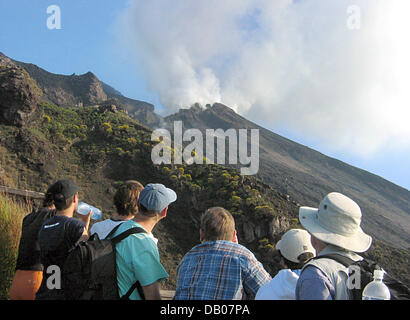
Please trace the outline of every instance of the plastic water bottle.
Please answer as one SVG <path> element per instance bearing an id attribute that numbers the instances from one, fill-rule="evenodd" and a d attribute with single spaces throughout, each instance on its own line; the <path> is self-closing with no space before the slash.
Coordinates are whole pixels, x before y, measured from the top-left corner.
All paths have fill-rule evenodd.
<path id="1" fill-rule="evenodd" d="M 87 215 L 91 209 L 92 211 L 91 219 L 93 220 L 97 220 L 100 219 L 102 215 L 101 210 L 90 205 L 86 203 L 82 202 L 81 201 L 78 205 L 78 209 L 77 212 L 82 215 Z"/>
<path id="2" fill-rule="evenodd" d="M 382 270 L 374 270 L 374 277 L 373 275 L 374 280 L 366 285 L 366 286 L 363 291 L 362 296 L 362 300 L 390 300 L 391 296 L 391 294 L 387 286 L 383 283 L 384 271 Z"/>

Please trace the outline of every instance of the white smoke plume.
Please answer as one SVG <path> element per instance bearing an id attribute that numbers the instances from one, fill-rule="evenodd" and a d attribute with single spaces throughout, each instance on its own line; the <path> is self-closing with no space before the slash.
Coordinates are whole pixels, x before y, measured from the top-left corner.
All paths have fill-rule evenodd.
<path id="1" fill-rule="evenodd" d="M 233 108 L 240 114 L 268 128 L 284 127 L 326 144 L 336 150 L 342 150 L 358 155 L 369 155 L 387 147 L 410 148 L 410 91 L 407 87 L 410 73 L 410 50 L 408 32 L 410 28 L 410 0 L 355 0 L 351 1 L 307 0 L 133 0 L 118 19 L 117 31 L 124 46 L 134 61 L 138 71 L 144 75 L 149 89 L 158 94 L 162 103 L 170 113 L 198 102 L 202 104 L 220 102 Z M 351 5 L 359 11 L 358 29 L 349 28 L 348 22 L 352 17 Z"/>

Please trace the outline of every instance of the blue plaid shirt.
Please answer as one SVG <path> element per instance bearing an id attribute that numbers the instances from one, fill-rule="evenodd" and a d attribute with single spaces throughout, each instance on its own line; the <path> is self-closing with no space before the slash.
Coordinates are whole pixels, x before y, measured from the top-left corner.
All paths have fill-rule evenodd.
<path id="1" fill-rule="evenodd" d="M 177 300 L 230 300 L 253 299 L 260 287 L 267 283 L 271 280 L 271 276 L 266 272 L 262 265 L 255 257 L 253 253 L 243 246 L 229 241 L 214 241 L 206 242 L 196 246 L 186 254 L 178 267 L 177 273 L 178 279 L 178 283 L 174 299 Z"/>

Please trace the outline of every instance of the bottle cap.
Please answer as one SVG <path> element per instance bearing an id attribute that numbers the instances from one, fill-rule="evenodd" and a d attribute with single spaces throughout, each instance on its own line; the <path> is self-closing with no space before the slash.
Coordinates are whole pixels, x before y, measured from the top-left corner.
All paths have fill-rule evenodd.
<path id="1" fill-rule="evenodd" d="M 384 276 L 384 272 L 385 274 L 384 270 L 374 270 L 374 279 L 378 279 L 382 280 Z"/>

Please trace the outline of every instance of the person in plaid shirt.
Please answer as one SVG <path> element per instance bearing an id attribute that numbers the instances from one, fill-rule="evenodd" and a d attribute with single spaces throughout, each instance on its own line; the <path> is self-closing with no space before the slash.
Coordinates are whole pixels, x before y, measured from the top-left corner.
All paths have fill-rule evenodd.
<path id="1" fill-rule="evenodd" d="M 238 243 L 234 219 L 228 210 L 220 207 L 214 207 L 207 210 L 201 217 L 200 236 L 201 243 L 190 250 L 184 257 L 178 267 L 177 272 L 178 282 L 174 300 L 235 300 L 254 299 L 260 287 L 266 284 L 271 280 L 271 276 L 266 272 L 262 265 L 248 249 Z"/>

